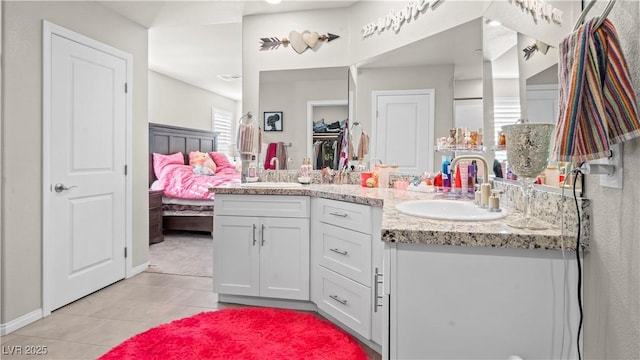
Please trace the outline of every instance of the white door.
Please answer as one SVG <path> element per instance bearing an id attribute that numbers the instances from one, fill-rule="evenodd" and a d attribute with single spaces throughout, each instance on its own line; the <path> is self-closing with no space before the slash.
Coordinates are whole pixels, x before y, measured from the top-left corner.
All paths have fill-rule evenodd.
<path id="1" fill-rule="evenodd" d="M 387 91 L 373 92 L 373 98 L 372 145 L 371 157 L 381 159 L 384 163 L 399 166 L 398 171 L 406 173 L 419 173 L 433 170 L 434 120 L 434 89 L 422 90 Z"/>
<path id="2" fill-rule="evenodd" d="M 214 292 L 227 294 L 257 296 L 261 293 L 259 288 L 260 276 L 260 220 L 256 217 L 215 216 L 214 223 L 214 267 L 213 288 Z"/>
<path id="3" fill-rule="evenodd" d="M 264 297 L 304 300 L 309 300 L 309 267 L 310 245 L 309 220 L 305 218 L 261 218 L 260 251 L 260 295 Z"/>
<path id="4" fill-rule="evenodd" d="M 45 311 L 56 309 L 119 280 L 125 277 L 126 215 L 126 161 L 127 97 L 125 91 L 127 76 L 127 60 L 52 32 L 46 41 L 50 48 L 50 58 L 45 53 L 45 61 L 50 61 L 50 74 L 45 73 L 44 92 L 47 105 L 44 123 L 44 179 L 50 182 L 44 184 L 43 234 L 44 250 Z"/>

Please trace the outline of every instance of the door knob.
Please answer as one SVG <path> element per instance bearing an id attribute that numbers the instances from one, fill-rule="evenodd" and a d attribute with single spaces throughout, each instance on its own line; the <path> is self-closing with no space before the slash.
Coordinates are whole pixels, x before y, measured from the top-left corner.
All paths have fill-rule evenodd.
<path id="1" fill-rule="evenodd" d="M 77 187 L 76 185 L 68 187 L 64 186 L 64 184 L 60 183 L 58 183 L 54 185 L 54 190 L 59 193 L 66 190 L 71 190 L 69 189 Z"/>

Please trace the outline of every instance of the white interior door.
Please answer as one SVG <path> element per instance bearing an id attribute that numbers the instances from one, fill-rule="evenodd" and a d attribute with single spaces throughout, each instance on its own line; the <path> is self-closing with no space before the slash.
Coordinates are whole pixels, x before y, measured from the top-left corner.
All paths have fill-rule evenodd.
<path id="1" fill-rule="evenodd" d="M 58 308 L 125 277 L 126 217 L 126 160 L 127 98 L 125 89 L 127 78 L 127 60 L 52 32 L 49 45 L 50 60 L 50 74 L 45 82 L 45 102 L 51 102 L 45 107 L 44 134 L 44 179 L 50 182 L 44 184 L 43 237 L 46 244 L 44 253 L 45 311 Z"/>
<path id="2" fill-rule="evenodd" d="M 419 173 L 433 170 L 434 118 L 434 89 L 414 90 L 373 92 L 372 149 L 372 158 L 378 158 L 387 164 L 400 166 L 397 171 L 407 173 Z"/>

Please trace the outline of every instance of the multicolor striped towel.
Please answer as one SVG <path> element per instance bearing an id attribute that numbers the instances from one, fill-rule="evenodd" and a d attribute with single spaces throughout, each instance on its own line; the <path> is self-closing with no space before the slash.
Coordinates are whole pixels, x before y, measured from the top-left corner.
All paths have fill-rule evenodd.
<path id="1" fill-rule="evenodd" d="M 636 99 L 628 69 L 615 28 L 609 20 L 605 20 L 601 26 L 593 32 L 593 27 L 597 19 L 593 18 L 561 42 L 559 50 L 559 88 L 560 113 L 555 132 L 554 146 L 551 156 L 552 160 L 563 161 L 580 162 L 607 157 L 609 153 L 609 144 L 622 142 L 640 136 L 640 122 L 638 118 Z"/>

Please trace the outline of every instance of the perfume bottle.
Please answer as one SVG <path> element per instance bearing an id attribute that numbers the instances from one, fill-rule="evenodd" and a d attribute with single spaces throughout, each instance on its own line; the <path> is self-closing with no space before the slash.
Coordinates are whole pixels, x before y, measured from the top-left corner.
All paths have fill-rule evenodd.
<path id="1" fill-rule="evenodd" d="M 303 178 L 307 178 L 310 176 L 311 164 L 310 158 L 304 158 L 303 161 L 300 172 L 300 177 Z"/>
<path id="2" fill-rule="evenodd" d="M 252 178 L 252 179 L 257 177 L 257 172 L 256 168 L 255 163 L 251 162 L 248 167 L 248 172 L 247 174 L 248 178 Z"/>

